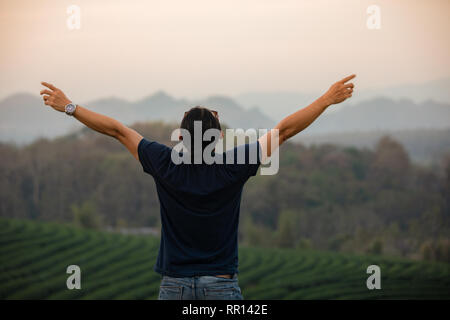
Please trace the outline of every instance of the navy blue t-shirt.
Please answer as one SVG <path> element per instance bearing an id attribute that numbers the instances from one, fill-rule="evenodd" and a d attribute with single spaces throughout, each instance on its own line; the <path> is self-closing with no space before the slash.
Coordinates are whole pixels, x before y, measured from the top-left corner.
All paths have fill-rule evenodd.
<path id="1" fill-rule="evenodd" d="M 176 277 L 188 277 L 198 275 L 213 275 L 238 273 L 238 228 L 241 196 L 244 184 L 250 177 L 256 175 L 260 162 L 260 147 L 258 142 L 242 145 L 226 152 L 234 152 L 231 158 L 235 160 L 233 164 L 227 164 L 225 153 L 221 154 L 224 164 L 215 163 L 211 164 L 175 164 L 171 159 L 172 149 L 160 143 L 143 138 L 138 145 L 138 155 L 144 171 L 153 176 L 155 182 L 160 204 L 160 212 L 162 225 L 160 246 L 157 260 L 154 270 L 160 274 Z M 246 155 L 244 159 L 238 155 Z"/>

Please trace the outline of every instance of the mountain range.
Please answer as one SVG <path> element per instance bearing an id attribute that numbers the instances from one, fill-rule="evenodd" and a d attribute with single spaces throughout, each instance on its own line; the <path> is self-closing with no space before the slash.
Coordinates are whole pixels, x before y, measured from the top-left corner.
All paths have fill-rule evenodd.
<path id="1" fill-rule="evenodd" d="M 384 97 L 393 100 L 409 100 L 417 104 L 421 104 L 431 100 L 443 104 L 450 104 L 450 77 L 449 77 L 421 83 L 411 84 L 406 84 L 368 89 L 358 89 L 358 81 L 356 81 L 357 89 L 350 100 L 338 106 L 333 106 L 333 110 L 337 110 L 366 101 Z M 248 92 L 239 94 L 234 97 L 239 103 L 245 107 L 257 106 L 264 113 L 276 121 L 281 120 L 285 115 L 293 112 L 300 108 L 308 105 L 321 95 L 324 92 L 285 92 L 281 91 L 275 92 L 269 92 Z"/>
<path id="2" fill-rule="evenodd" d="M 394 99 L 383 97 L 377 97 L 351 104 L 345 104 L 339 108 L 331 107 L 315 122 L 305 130 L 305 134 L 324 134 L 350 132 L 389 131 L 424 129 L 443 129 L 450 128 L 450 104 L 429 100 L 418 103 L 408 99 Z M 132 102 L 114 97 L 101 99 L 82 104 L 92 110 L 112 117 L 128 125 L 135 122 L 160 121 L 179 123 L 185 111 L 196 105 L 201 105 L 218 111 L 220 120 L 232 128 L 272 128 L 276 123 L 278 119 L 272 119 L 257 106 L 250 108 L 244 108 L 242 100 L 237 101 L 229 97 L 223 96 L 211 96 L 201 100 L 176 99 L 161 90 L 141 100 Z M 83 127 L 80 123 L 62 113 L 56 112 L 51 108 L 44 105 L 39 96 L 23 93 L 19 93 L 8 97 L 0 101 L 0 141 L 8 141 L 21 144 L 29 142 L 39 137 L 46 137 L 51 138 Z M 265 109 L 274 110 L 288 114 L 292 111 L 292 106 L 285 104 L 280 105 L 275 97 L 267 98 Z"/>
<path id="3" fill-rule="evenodd" d="M 244 109 L 232 99 L 224 96 L 210 96 L 205 99 L 196 101 L 189 101 L 185 99 L 176 99 L 161 91 L 159 91 L 139 101 L 132 102 L 113 97 L 101 99 L 80 104 L 92 110 L 112 117 L 126 124 L 131 124 L 135 122 L 160 121 L 180 123 L 185 111 L 194 106 L 201 105 L 218 111 L 220 121 L 234 128 L 270 128 L 274 126 L 274 121 L 262 113 L 258 108 Z M 0 141 L 6 141 L 21 144 L 30 142 L 39 137 L 45 137 L 50 138 L 80 129 L 83 125 L 62 113 L 54 111 L 51 107 L 45 106 L 40 97 L 25 93 L 19 93 L 8 97 L 0 102 Z"/>

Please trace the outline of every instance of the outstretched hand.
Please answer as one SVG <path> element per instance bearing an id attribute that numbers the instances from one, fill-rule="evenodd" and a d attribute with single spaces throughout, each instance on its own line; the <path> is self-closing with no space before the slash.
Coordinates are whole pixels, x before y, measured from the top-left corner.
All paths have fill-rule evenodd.
<path id="1" fill-rule="evenodd" d="M 63 112 L 65 111 L 65 106 L 71 102 L 65 95 L 62 91 L 51 84 L 46 82 L 41 82 L 42 85 L 48 88 L 49 89 L 44 89 L 40 91 L 40 95 L 43 95 L 44 104 L 50 106 L 54 109 L 58 111 Z"/>
<path id="2" fill-rule="evenodd" d="M 353 83 L 346 83 L 357 76 L 353 74 L 333 84 L 326 93 L 322 96 L 328 105 L 341 103 L 352 96 L 354 85 Z"/>

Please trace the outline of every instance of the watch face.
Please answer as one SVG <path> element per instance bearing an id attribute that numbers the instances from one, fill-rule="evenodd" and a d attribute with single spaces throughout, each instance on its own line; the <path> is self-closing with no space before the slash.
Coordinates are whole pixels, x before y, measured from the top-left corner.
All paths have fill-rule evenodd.
<path id="1" fill-rule="evenodd" d="M 66 107 L 66 113 L 71 114 L 75 111 L 75 105 L 73 104 L 68 104 Z"/>

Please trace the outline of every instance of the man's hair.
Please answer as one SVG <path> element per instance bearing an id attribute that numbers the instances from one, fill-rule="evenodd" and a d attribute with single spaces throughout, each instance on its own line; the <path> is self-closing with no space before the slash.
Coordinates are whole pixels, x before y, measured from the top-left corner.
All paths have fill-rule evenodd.
<path id="1" fill-rule="evenodd" d="M 181 122 L 180 128 L 185 129 L 190 133 L 191 141 L 191 150 L 193 150 L 194 142 L 194 121 L 202 121 L 202 137 L 205 132 L 209 129 L 216 129 L 221 130 L 221 126 L 218 117 L 215 116 L 212 111 L 204 107 L 199 106 L 195 106 L 186 112 Z M 202 152 L 213 140 L 215 144 L 219 141 L 214 141 L 214 136 L 211 141 L 202 141 Z"/>

